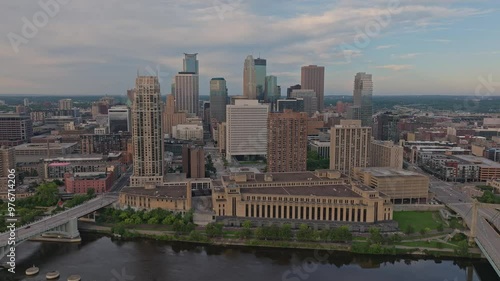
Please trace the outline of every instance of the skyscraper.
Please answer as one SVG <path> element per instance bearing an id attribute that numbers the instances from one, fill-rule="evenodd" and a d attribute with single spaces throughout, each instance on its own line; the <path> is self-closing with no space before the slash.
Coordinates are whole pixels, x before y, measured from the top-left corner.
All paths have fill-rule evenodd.
<path id="1" fill-rule="evenodd" d="M 269 172 L 287 172 L 306 171 L 307 165 L 307 145 L 308 141 L 307 134 L 307 124 L 308 118 L 307 113 L 303 112 L 302 113 L 286 110 L 282 113 L 270 113 L 268 120 L 267 161 Z"/>
<path id="2" fill-rule="evenodd" d="M 318 104 L 317 105 L 317 110 L 322 113 L 324 105 L 324 82 L 325 70 L 324 66 L 310 65 L 308 66 L 303 66 L 301 69 L 301 85 L 302 89 L 312 89 L 316 94 Z"/>
<path id="3" fill-rule="evenodd" d="M 266 76 L 265 91 L 265 100 L 268 101 L 274 102 L 280 98 L 280 94 L 278 91 L 277 78 L 276 76 L 270 75 L 271 76 Z"/>
<path id="4" fill-rule="evenodd" d="M 110 133 L 117 133 L 121 131 L 124 132 L 130 132 L 131 128 L 131 118 L 130 109 L 126 106 L 112 106 L 108 111 L 108 125 Z"/>
<path id="5" fill-rule="evenodd" d="M 226 114 L 226 157 L 229 162 L 233 156 L 258 155 L 266 155 L 267 151 L 267 123 L 269 108 L 268 104 L 260 104 L 257 100 L 236 99 L 234 105 L 227 105 Z"/>
<path id="6" fill-rule="evenodd" d="M 291 94 L 293 90 L 299 90 L 301 89 L 301 85 L 300 84 L 296 84 L 296 85 L 288 87 L 287 90 L 287 98 L 291 98 Z"/>
<path id="7" fill-rule="evenodd" d="M 132 139 L 134 151 L 133 164 L 133 174 L 130 180 L 131 186 L 141 186 L 148 183 L 157 184 L 162 184 L 164 177 L 164 150 L 162 126 L 162 112 L 163 108 L 160 95 L 160 85 L 157 77 L 153 76 L 138 76 L 136 79 L 136 91 L 135 98 L 132 109 L 132 120 L 133 122 Z"/>
<path id="8" fill-rule="evenodd" d="M 199 76 L 194 72 L 180 72 L 174 77 L 175 85 L 175 108 L 177 112 L 183 111 L 197 115 L 199 110 Z"/>
<path id="9" fill-rule="evenodd" d="M 350 175 L 354 167 L 367 167 L 369 164 L 369 151 L 371 140 L 371 127 L 361 127 L 361 120 L 340 120 L 340 125 L 337 125 L 331 128 L 330 149 L 330 169 L 337 170 L 345 174 Z"/>
<path id="10" fill-rule="evenodd" d="M 267 72 L 266 68 L 267 63 L 265 59 L 258 58 L 254 60 L 255 72 L 256 89 L 257 95 L 257 99 L 262 100 L 264 100 L 266 91 L 265 92 L 266 78 Z"/>
<path id="11" fill-rule="evenodd" d="M 212 78 L 210 82 L 210 119 L 216 119 L 218 123 L 225 122 L 226 118 L 226 107 L 227 103 L 228 95 L 225 78 Z"/>
<path id="12" fill-rule="evenodd" d="M 199 74 L 199 70 L 197 57 L 197 53 L 193 54 L 190 54 L 184 53 L 185 57 L 183 60 L 183 72 L 192 72 L 196 74 Z"/>
<path id="13" fill-rule="evenodd" d="M 353 100 L 356 110 L 354 110 L 351 118 L 363 121 L 362 122 L 362 126 L 371 126 L 372 122 L 372 100 L 373 88 L 372 75 L 362 72 L 356 74 L 354 82 Z"/>
<path id="14" fill-rule="evenodd" d="M 257 99 L 257 93 L 256 74 L 255 63 L 253 58 L 250 54 L 245 60 L 244 66 L 243 77 L 243 96 L 248 99 Z"/>

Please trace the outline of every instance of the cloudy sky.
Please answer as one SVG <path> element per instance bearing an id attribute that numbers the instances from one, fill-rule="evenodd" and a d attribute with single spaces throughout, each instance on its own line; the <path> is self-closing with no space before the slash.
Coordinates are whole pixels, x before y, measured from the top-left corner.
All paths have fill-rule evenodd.
<path id="1" fill-rule="evenodd" d="M 250 54 L 267 59 L 267 72 L 276 76 L 284 94 L 287 87 L 300 82 L 300 66 L 311 64 L 325 65 L 326 69 L 325 94 L 351 94 L 354 74 L 359 71 L 373 73 L 375 95 L 416 94 L 473 94 L 481 77 L 493 76 L 493 80 L 500 81 L 500 0 L 351 0 L 152 0 L 18 0 L 0 2 L 1 39 L 0 44 L 0 94 L 55 94 L 59 95 L 102 94 L 122 94 L 133 85 L 138 68 L 143 74 L 159 73 L 163 95 L 168 93 L 173 75 L 181 70 L 183 53 L 199 53 L 200 75 L 200 94 L 208 94 L 209 79 L 213 77 L 226 77 L 230 95 L 241 95 L 243 64 L 245 57 Z M 57 7 L 50 5 L 49 16 L 40 3 L 58 3 Z"/>

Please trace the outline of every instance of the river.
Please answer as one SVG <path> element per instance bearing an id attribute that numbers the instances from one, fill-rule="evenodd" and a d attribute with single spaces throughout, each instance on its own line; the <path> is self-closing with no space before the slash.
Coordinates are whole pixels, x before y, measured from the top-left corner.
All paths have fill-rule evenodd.
<path id="1" fill-rule="evenodd" d="M 71 274 L 81 275 L 83 281 L 161 281 L 165 280 L 180 281 L 206 280 L 211 281 L 265 281 L 269 280 L 284 281 L 319 280 L 346 281 L 460 281 L 470 280 L 477 281 L 500 281 L 487 261 L 447 260 L 403 258 L 357 255 L 346 253 L 331 253 L 306 250 L 271 249 L 236 247 L 204 246 L 182 243 L 171 243 L 145 240 L 132 242 L 114 241 L 108 237 L 90 234 L 84 234 L 80 244 L 25 242 L 18 247 L 16 274 L 1 270 L 0 281 L 28 280 L 32 281 L 45 280 L 45 273 L 52 270 L 58 270 L 61 274 L 60 280 L 65 280 Z M 24 276 L 25 269 L 33 265 L 40 267 L 40 274 L 29 278 Z"/>

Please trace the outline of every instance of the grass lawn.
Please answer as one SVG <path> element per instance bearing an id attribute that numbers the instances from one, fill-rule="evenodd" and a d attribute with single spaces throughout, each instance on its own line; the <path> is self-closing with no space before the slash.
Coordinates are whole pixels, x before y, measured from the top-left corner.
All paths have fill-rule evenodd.
<path id="1" fill-rule="evenodd" d="M 417 233 L 422 229 L 428 228 L 434 231 L 442 221 L 438 212 L 426 211 L 422 212 L 412 211 L 400 211 L 398 212 L 394 212 L 394 220 L 399 223 L 399 229 L 403 231 L 411 224 L 414 228 Z"/>
<path id="2" fill-rule="evenodd" d="M 398 245 L 412 247 L 434 248 L 443 249 L 443 248 L 450 249 L 454 249 L 457 247 L 455 246 L 436 241 L 429 241 L 431 242 L 423 241 L 415 241 L 413 242 L 401 242 L 396 245 Z"/>

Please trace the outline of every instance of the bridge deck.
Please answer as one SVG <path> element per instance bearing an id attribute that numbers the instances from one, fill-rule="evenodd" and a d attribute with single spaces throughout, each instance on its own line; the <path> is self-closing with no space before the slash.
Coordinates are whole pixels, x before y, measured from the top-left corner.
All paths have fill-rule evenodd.
<path id="1" fill-rule="evenodd" d="M 117 196 L 109 195 L 100 196 L 75 207 L 65 211 L 32 223 L 27 226 L 22 226 L 16 230 L 16 242 L 19 243 L 30 238 L 37 236 L 49 230 L 53 229 L 66 223 L 73 218 L 78 218 L 95 211 L 103 207 L 111 204 L 117 201 Z M 2 247 L 7 245 L 10 232 L 5 232 L 0 234 L 0 246 Z"/>

